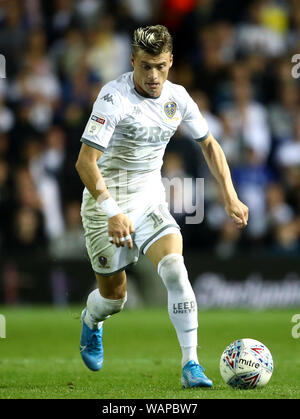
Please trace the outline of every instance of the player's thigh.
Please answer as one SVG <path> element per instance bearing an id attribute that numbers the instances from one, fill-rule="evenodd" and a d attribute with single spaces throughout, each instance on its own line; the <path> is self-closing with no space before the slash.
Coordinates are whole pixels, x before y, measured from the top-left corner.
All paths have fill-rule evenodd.
<path id="1" fill-rule="evenodd" d="M 118 248 L 113 244 L 109 242 L 107 227 L 107 219 L 100 216 L 96 217 L 82 217 L 85 234 L 87 252 L 93 269 L 95 273 L 101 295 L 105 298 L 114 299 L 119 299 L 124 297 L 126 293 L 126 279 L 125 268 L 138 260 L 138 255 L 139 251 L 136 245 L 133 249 L 123 248 Z"/>
<path id="2" fill-rule="evenodd" d="M 126 293 L 126 274 L 124 270 L 111 275 L 103 275 L 95 273 L 98 285 L 99 290 L 102 297 L 110 299 L 116 299 L 114 300 L 120 299 L 125 297 Z"/>
<path id="3" fill-rule="evenodd" d="M 157 269 L 158 264 L 162 258 L 168 254 L 175 253 L 182 255 L 183 247 L 183 243 L 181 234 L 168 234 L 155 241 L 149 248 L 145 254 L 152 262 Z"/>

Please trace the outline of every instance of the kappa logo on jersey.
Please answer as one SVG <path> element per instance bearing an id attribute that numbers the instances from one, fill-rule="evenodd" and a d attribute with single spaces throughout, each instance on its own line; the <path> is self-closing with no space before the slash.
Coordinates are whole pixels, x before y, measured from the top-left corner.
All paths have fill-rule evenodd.
<path id="1" fill-rule="evenodd" d="M 138 106 L 134 106 L 133 113 L 132 111 L 133 115 L 138 115 L 142 114 L 142 112 Z"/>
<path id="2" fill-rule="evenodd" d="M 101 96 L 101 100 L 103 100 L 109 103 L 110 103 L 114 104 L 113 100 L 113 96 L 111 94 L 108 94 L 104 95 L 102 98 Z"/>
<path id="3" fill-rule="evenodd" d="M 171 119 L 173 118 L 176 112 L 177 108 L 177 106 L 175 102 L 167 102 L 164 106 L 164 110 L 166 115 Z"/>

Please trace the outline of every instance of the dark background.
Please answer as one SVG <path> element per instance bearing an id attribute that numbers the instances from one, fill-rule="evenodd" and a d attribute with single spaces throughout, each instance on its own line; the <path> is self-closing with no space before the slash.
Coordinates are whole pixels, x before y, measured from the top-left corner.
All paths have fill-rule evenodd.
<path id="1" fill-rule="evenodd" d="M 6 79 L 0 79 L 0 240 L 1 302 L 8 304 L 55 301 L 56 305 L 82 301 L 95 280 L 87 259 L 80 217 L 80 206 L 83 187 L 74 167 L 80 147 L 80 139 L 95 99 L 102 85 L 130 69 L 130 42 L 134 28 L 142 25 L 159 23 L 167 26 L 174 37 L 174 65 L 170 73 L 170 81 L 184 85 L 199 106 L 211 130 L 225 152 L 240 199 L 250 207 L 248 228 L 239 232 L 226 216 L 218 189 L 208 170 L 198 145 L 181 129 L 171 140 L 166 151 L 162 173 L 164 177 L 205 178 L 205 220 L 199 225 L 186 225 L 185 220 L 186 212 L 174 214 L 182 229 L 186 262 L 192 282 L 203 272 L 222 272 L 227 280 L 245 281 L 252 272 L 260 272 L 262 279 L 282 282 L 288 273 L 299 275 L 300 208 L 300 78 L 292 78 L 292 56 L 300 52 L 300 8 L 297 0 L 185 0 L 148 1 L 144 0 L 58 0 L 54 1 L 30 0 L 1 0 L 0 5 L 0 52 L 6 59 Z M 147 300 L 142 274 L 129 272 L 139 298 Z"/>

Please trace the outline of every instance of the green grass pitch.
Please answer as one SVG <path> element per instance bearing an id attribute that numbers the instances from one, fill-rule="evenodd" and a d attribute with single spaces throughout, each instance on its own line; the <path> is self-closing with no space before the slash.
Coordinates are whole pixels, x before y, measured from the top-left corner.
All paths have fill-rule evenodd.
<path id="1" fill-rule="evenodd" d="M 0 399 L 33 398 L 47 399 L 45 398 L 126 399 L 249 399 L 300 398 L 300 340 L 292 337 L 292 316 L 296 313 L 300 313 L 300 309 L 282 310 L 252 311 L 238 310 L 234 311 L 218 310 L 199 311 L 199 359 L 206 369 L 206 373 L 214 382 L 213 389 L 182 389 L 180 385 L 181 368 L 180 363 L 181 356 L 176 336 L 166 310 L 162 309 L 152 309 L 126 310 L 108 319 L 104 325 L 104 366 L 100 372 L 90 372 L 82 362 L 79 352 L 80 320 L 80 307 L 72 307 L 64 309 L 45 307 L 12 308 L 0 307 L 0 313 L 4 314 L 6 319 L 6 339 L 0 339 Z M 246 390 L 233 390 L 223 382 L 219 372 L 219 359 L 224 348 L 235 339 L 248 337 L 261 341 L 269 347 L 274 359 L 274 373 L 268 385 L 264 389 Z"/>

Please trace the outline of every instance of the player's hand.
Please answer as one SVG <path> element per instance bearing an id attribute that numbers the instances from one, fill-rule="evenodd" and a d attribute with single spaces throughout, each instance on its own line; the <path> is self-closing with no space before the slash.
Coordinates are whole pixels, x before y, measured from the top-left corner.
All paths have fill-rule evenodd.
<path id="1" fill-rule="evenodd" d="M 240 229 L 241 229 L 247 226 L 248 221 L 249 211 L 248 207 L 244 204 L 238 199 L 234 199 L 229 201 L 225 203 L 225 209 L 227 214 L 234 222 L 236 226 Z"/>
<path id="2" fill-rule="evenodd" d="M 121 213 L 116 215 L 113 217 L 109 218 L 108 223 L 108 234 L 110 242 L 115 244 L 118 247 L 122 246 L 124 248 L 127 244 L 129 249 L 133 249 L 133 241 L 131 235 L 134 231 L 133 225 L 130 219 L 126 215 Z"/>

